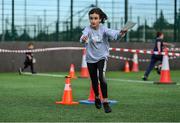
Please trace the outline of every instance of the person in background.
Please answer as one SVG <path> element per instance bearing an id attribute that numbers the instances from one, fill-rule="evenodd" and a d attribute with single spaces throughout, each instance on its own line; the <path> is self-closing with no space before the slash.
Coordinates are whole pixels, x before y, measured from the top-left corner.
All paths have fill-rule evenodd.
<path id="1" fill-rule="evenodd" d="M 32 53 L 33 52 L 26 52 L 26 54 L 24 55 L 26 55 L 24 63 L 24 67 L 23 68 L 19 68 L 19 74 L 22 74 L 23 71 L 30 66 L 31 73 L 33 74 L 37 73 L 34 71 L 34 64 L 36 61 Z M 34 49 L 34 44 L 33 43 L 29 43 L 28 46 L 28 50 L 30 50 Z"/>
<path id="2" fill-rule="evenodd" d="M 160 69 L 159 69 L 162 63 L 163 55 L 157 55 L 153 54 L 151 57 L 151 59 L 150 63 L 145 72 L 143 77 L 141 78 L 145 81 L 148 80 L 148 77 L 150 73 L 154 67 L 157 62 L 159 61 L 160 63 L 158 64 L 161 64 L 154 68 L 156 69 L 158 74 L 160 74 Z M 155 45 L 154 47 L 154 51 L 163 52 L 163 48 L 169 46 L 174 47 L 174 45 L 170 43 L 167 43 L 163 41 L 164 37 L 164 34 L 161 32 L 157 32 L 156 37 Z"/>

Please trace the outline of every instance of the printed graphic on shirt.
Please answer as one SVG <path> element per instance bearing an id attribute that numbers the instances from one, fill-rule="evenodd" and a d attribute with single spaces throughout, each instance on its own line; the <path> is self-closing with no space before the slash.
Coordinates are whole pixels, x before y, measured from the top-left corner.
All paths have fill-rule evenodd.
<path id="1" fill-rule="evenodd" d="M 93 42 L 95 42 L 99 43 L 103 42 L 102 37 L 100 36 L 93 36 L 92 34 L 92 38 Z"/>

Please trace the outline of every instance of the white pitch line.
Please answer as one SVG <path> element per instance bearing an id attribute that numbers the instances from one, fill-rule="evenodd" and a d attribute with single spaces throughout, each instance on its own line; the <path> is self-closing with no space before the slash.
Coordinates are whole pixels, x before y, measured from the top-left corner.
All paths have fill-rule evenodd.
<path id="1" fill-rule="evenodd" d="M 28 75 L 32 75 L 39 76 L 43 76 L 54 77 L 58 77 L 62 78 L 66 76 L 67 75 L 61 75 L 49 74 L 39 73 L 33 74 L 29 72 L 24 72 L 21 74 Z"/>
<path id="2" fill-rule="evenodd" d="M 125 82 L 136 83 L 134 82 L 138 83 L 142 83 L 153 84 L 155 82 L 153 81 L 143 81 L 137 80 L 133 80 L 119 79 L 109 78 L 106 80 L 118 81 Z M 178 83 L 179 84 L 175 84 L 179 86 L 180 84 Z"/>
<path id="3" fill-rule="evenodd" d="M 134 83 L 135 82 L 140 83 L 144 83 L 153 84 L 154 81 L 143 81 L 137 80 L 133 80 L 119 79 L 109 78 L 106 80 L 118 81 L 125 82 L 129 82 Z"/>
<path id="4" fill-rule="evenodd" d="M 57 77 L 62 77 L 60 78 L 67 76 L 65 75 L 61 75 L 49 74 L 38 73 L 37 75 L 42 76 Z M 36 74 L 35 73 L 35 75 L 36 75 Z"/>
<path id="5" fill-rule="evenodd" d="M 111 78 L 107 78 L 107 80 L 116 81 L 126 82 L 135 83 L 135 82 L 138 83 L 143 83 L 152 84 L 155 82 L 153 81 L 148 81 L 134 80 L 123 79 Z M 39 73 L 33 74 L 29 72 L 24 72 L 21 74 L 28 75 L 32 75 L 41 76 L 54 77 L 58 77 L 62 78 L 66 76 L 67 75 L 61 75 L 49 74 Z M 180 84 L 178 83 L 179 84 L 175 84 L 179 86 Z"/>

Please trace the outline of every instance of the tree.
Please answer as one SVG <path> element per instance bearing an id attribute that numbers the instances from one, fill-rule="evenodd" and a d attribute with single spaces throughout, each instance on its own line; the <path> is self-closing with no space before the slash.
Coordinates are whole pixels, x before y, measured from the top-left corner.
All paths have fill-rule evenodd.
<path id="1" fill-rule="evenodd" d="M 163 11 L 161 9 L 160 16 L 155 22 L 153 26 L 157 31 L 162 31 L 164 29 L 168 29 L 173 28 L 173 25 L 168 23 L 168 22 L 164 17 Z"/>
<path id="2" fill-rule="evenodd" d="M 30 41 L 31 39 L 29 35 L 25 30 L 23 34 L 19 36 L 19 40 L 22 41 Z"/>
<path id="3" fill-rule="evenodd" d="M 10 41 L 11 39 L 11 34 L 7 29 L 5 32 L 5 37 L 4 35 L 5 39 L 4 37 L 5 41 Z"/>
<path id="4" fill-rule="evenodd" d="M 180 8 L 179 11 L 177 19 L 178 32 L 178 39 L 176 40 L 180 41 Z"/>

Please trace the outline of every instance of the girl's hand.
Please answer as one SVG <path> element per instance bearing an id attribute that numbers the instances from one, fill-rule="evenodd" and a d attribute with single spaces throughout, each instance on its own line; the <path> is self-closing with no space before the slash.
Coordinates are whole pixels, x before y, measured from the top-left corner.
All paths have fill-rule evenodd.
<path id="1" fill-rule="evenodd" d="M 121 37 L 124 37 L 126 35 L 127 31 L 128 30 L 121 30 L 120 33 Z"/>
<path id="2" fill-rule="evenodd" d="M 83 36 L 82 39 L 83 42 L 86 43 L 87 43 L 88 40 L 88 36 Z"/>

